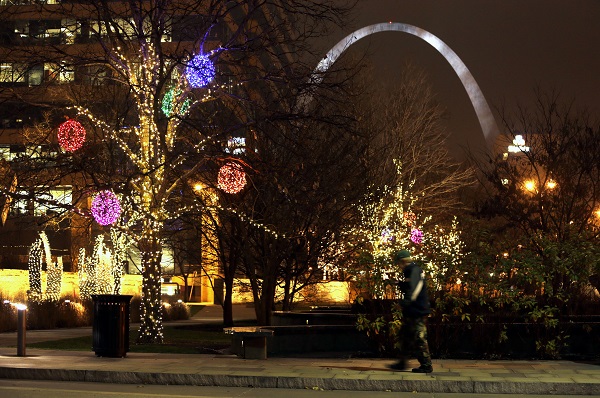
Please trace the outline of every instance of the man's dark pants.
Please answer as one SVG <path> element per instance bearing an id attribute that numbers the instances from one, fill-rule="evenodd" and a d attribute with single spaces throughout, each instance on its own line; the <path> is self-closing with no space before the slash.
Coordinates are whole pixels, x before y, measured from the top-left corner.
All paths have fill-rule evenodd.
<path id="1" fill-rule="evenodd" d="M 403 320 L 403 324 L 400 331 L 400 359 L 404 360 L 413 350 L 421 366 L 426 367 L 431 367 L 432 365 L 427 339 L 427 332 L 426 321 L 427 317 L 416 317 L 418 318 L 404 316 Z"/>

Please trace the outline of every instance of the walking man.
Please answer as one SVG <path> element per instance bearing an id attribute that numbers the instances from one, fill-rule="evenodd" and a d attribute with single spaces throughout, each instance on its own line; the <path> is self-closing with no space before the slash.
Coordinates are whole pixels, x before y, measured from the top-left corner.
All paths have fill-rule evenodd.
<path id="1" fill-rule="evenodd" d="M 413 262 L 409 251 L 405 250 L 401 250 L 394 254 L 393 259 L 394 264 L 399 265 L 403 269 L 404 281 L 398 282 L 403 295 L 401 302 L 403 318 L 403 322 L 399 337 L 400 347 L 400 358 L 399 362 L 391 365 L 391 369 L 402 370 L 406 369 L 406 357 L 412 347 L 414 347 L 420 367 L 412 369 L 412 372 L 419 373 L 431 373 L 433 369 L 427 339 L 427 335 L 426 320 L 431 311 L 429 299 L 423 270 L 419 266 Z"/>

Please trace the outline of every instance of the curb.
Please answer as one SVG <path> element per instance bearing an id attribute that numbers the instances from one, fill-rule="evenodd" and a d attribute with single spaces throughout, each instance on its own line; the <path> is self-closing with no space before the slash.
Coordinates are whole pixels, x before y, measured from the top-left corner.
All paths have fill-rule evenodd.
<path id="1" fill-rule="evenodd" d="M 0 367 L 0 379 L 11 379 L 49 380 L 58 381 L 114 383 L 119 384 L 180 385 L 269 388 L 334 390 L 445 393 L 478 394 L 524 394 L 551 395 L 589 395 L 600 394 L 600 383 L 570 383 L 533 381 L 529 382 L 461 380 L 441 380 L 433 378 L 429 380 L 408 380 L 372 377 L 367 379 L 294 377 L 290 376 L 225 375 L 135 372 L 120 372 L 92 370 L 44 369 Z"/>

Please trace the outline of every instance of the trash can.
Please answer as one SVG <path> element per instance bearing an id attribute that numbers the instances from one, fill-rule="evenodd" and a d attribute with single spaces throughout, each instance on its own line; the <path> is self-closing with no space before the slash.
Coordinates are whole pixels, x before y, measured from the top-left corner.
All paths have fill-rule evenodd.
<path id="1" fill-rule="evenodd" d="M 129 305 L 132 295 L 92 295 L 94 307 L 93 314 L 93 349 L 97 356 L 112 357 L 125 357 L 129 349 L 129 319 L 130 309 Z"/>

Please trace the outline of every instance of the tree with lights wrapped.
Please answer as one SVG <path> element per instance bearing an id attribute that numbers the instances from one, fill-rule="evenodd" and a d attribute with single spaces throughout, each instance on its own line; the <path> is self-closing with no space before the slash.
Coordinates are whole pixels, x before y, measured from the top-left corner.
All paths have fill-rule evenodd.
<path id="1" fill-rule="evenodd" d="M 362 200 L 360 208 L 361 222 L 349 234 L 349 240 L 362 254 L 358 263 L 361 274 L 369 277 L 367 289 L 374 298 L 394 297 L 396 290 L 387 288 L 400 273 L 390 265 L 390 254 L 398 250 L 412 248 L 416 258 L 436 268 L 442 244 L 434 243 L 451 230 L 453 213 L 463 210 L 465 205 L 461 202 L 457 192 L 473 183 L 473 170 L 461 168 L 449 154 L 445 132 L 440 122 L 443 114 L 423 73 L 408 65 L 401 75 L 400 80 L 385 88 L 373 84 L 370 94 L 359 104 L 363 129 L 374 137 L 367 149 L 367 164 L 371 186 L 370 195 Z M 352 264 L 348 272 L 353 273 Z M 369 85 L 370 79 L 363 84 Z"/>
<path id="2" fill-rule="evenodd" d="M 251 1 L 225 2 L 214 0 L 195 2 L 182 1 L 164 2 L 151 0 L 143 3 L 127 3 L 99 2 L 73 5 L 69 3 L 35 5 L 37 11 L 75 22 L 64 29 L 67 37 L 91 34 L 78 42 L 81 50 L 65 56 L 64 46 L 51 43 L 41 52 L 31 52 L 26 48 L 18 49 L 34 63 L 59 65 L 62 69 L 57 78 L 77 74 L 85 84 L 57 86 L 57 95 L 65 105 L 60 111 L 63 124 L 65 113 L 84 126 L 85 133 L 77 124 L 63 125 L 57 136 L 55 117 L 49 116 L 47 128 L 36 129 L 29 137 L 41 142 L 59 140 L 62 148 L 42 176 L 32 172 L 40 163 L 28 163 L 32 187 L 46 186 L 74 175 L 75 185 L 72 206 L 65 206 L 61 215 L 89 219 L 91 214 L 105 229 L 118 228 L 129 236 L 140 252 L 142 279 L 141 321 L 138 343 L 159 343 L 163 340 L 161 306 L 161 259 L 166 225 L 186 211 L 178 205 L 183 187 L 201 179 L 211 186 L 217 186 L 217 166 L 232 156 L 223 152 L 224 145 L 233 134 L 246 134 L 246 127 L 257 123 L 255 116 L 245 105 L 251 103 L 263 106 L 262 99 L 254 96 L 254 86 L 269 87 L 271 93 L 281 89 L 285 94 L 264 118 L 299 118 L 296 114 L 289 115 L 292 103 L 316 62 L 315 56 L 310 59 L 310 68 L 302 64 L 301 57 L 290 59 L 287 55 L 309 51 L 306 39 L 316 35 L 326 23 L 338 23 L 343 10 L 330 2 L 275 1 L 264 3 Z M 118 220 L 106 219 L 95 202 L 87 209 L 88 198 L 101 191 L 111 191 L 122 201 Z M 261 55 L 271 57 L 268 62 L 257 62 Z M 194 211 L 207 211 L 198 204 Z M 286 19 L 293 16 L 294 24 L 290 25 Z M 86 224 L 87 231 L 98 226 Z"/>
<path id="3" fill-rule="evenodd" d="M 351 236 L 364 238 L 361 247 L 365 250 L 354 269 L 356 285 L 361 294 L 357 302 L 360 314 L 357 322 L 358 328 L 376 340 L 380 350 L 389 355 L 393 353 L 402 322 L 402 312 L 398 302 L 401 297 L 399 283 L 403 277 L 403 270 L 401 264 L 395 264 L 391 259 L 399 250 L 409 250 L 414 261 L 420 264 L 427 275 L 426 279 L 429 285 L 430 299 L 437 304 L 438 292 L 443 292 L 441 296 L 457 281 L 460 273 L 464 270 L 461 264 L 467 253 L 455 218 L 449 230 L 432 225 L 432 217 L 422 215 L 417 209 L 418 198 L 412 197 L 411 188 L 414 183 L 406 187 L 400 185 L 394 188 L 388 188 L 375 200 L 369 201 L 359 209 L 364 218 L 361 227 L 351 232 Z"/>
<path id="4" fill-rule="evenodd" d="M 87 257 L 86 259 L 85 248 L 80 248 L 78 259 L 78 264 L 79 268 L 78 271 L 79 293 L 81 300 L 91 300 L 91 295 L 96 293 L 96 281 L 94 264 Z"/>
<path id="5" fill-rule="evenodd" d="M 403 272 L 391 263 L 392 253 L 407 248 L 429 276 L 429 282 L 435 280 L 442 284 L 446 283 L 440 276 L 447 265 L 452 273 L 458 272 L 444 256 L 445 250 L 452 251 L 446 244 L 451 242 L 449 235 L 452 213 L 461 211 L 463 206 L 457 193 L 473 181 L 473 170 L 463 169 L 449 155 L 445 133 L 441 124 L 442 113 L 422 73 L 410 66 L 403 72 L 401 80 L 385 88 L 367 84 L 370 93 L 359 105 L 362 127 L 365 133 L 374 137 L 365 151 L 366 166 L 369 171 L 370 193 L 359 202 L 361 221 L 345 232 L 346 242 L 357 254 L 346 262 L 344 271 L 355 278 L 358 299 L 357 304 L 363 311 L 358 326 L 377 338 L 382 350 L 393 351 L 393 336 L 401 326 L 401 311 L 392 305 L 398 297 L 397 283 Z M 456 250 L 457 260 L 463 258 L 465 250 Z M 433 284 L 429 295 L 436 295 Z"/>
<path id="6" fill-rule="evenodd" d="M 62 283 L 63 267 L 62 259 L 63 258 L 59 257 L 56 262 L 47 262 L 47 279 L 46 286 L 45 299 L 50 301 L 57 302 L 60 300 L 60 296 Z"/>
<path id="7" fill-rule="evenodd" d="M 42 237 L 40 236 L 33 244 L 30 249 L 28 259 L 28 268 L 29 286 L 28 299 L 34 302 L 38 302 L 42 301 L 43 297 L 41 274 L 44 258 L 44 250 Z"/>

